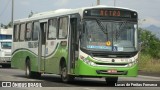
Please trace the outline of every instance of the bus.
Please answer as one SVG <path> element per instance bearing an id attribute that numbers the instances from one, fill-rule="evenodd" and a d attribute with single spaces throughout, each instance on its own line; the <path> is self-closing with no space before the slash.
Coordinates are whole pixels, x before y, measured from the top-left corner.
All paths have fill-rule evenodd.
<path id="1" fill-rule="evenodd" d="M 11 51 L 12 39 L 12 35 L 13 29 L 11 28 L 7 28 L 9 29 L 0 29 L 0 65 L 2 65 L 2 67 L 10 67 L 11 65 Z"/>
<path id="2" fill-rule="evenodd" d="M 32 17 L 16 20 L 14 23 L 14 25 L 12 51 L 11 63 L 12 67 L 17 68 L 24 70 L 27 77 L 39 77 L 43 74 L 55 74 L 60 75 L 63 82 L 68 82 L 74 80 L 75 77 L 102 77 L 108 83 L 114 83 L 118 81 L 118 77 L 136 77 L 138 69 L 137 63 L 138 53 L 137 33 L 138 23 L 138 15 L 136 11 L 127 8 L 103 6 L 99 5 L 101 6 L 86 7 L 75 9 L 62 9 L 34 14 Z"/>

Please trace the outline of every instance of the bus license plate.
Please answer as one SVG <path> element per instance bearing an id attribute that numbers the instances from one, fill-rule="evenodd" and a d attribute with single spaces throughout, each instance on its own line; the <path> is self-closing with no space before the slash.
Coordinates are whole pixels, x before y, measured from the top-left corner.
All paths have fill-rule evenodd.
<path id="1" fill-rule="evenodd" d="M 117 70 L 110 70 L 106 71 L 109 73 L 117 73 Z"/>

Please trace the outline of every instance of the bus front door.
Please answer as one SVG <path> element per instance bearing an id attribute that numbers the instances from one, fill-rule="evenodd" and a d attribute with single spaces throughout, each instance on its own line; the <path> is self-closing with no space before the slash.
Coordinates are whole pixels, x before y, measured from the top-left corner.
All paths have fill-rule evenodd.
<path id="1" fill-rule="evenodd" d="M 78 52 L 77 54 L 78 50 L 78 34 L 77 27 L 78 23 L 77 25 L 78 18 L 76 17 L 71 17 L 70 20 L 70 26 L 69 35 L 70 33 L 69 37 L 70 35 L 69 40 L 69 60 L 68 64 L 69 68 L 68 66 L 68 72 L 69 74 L 74 73 L 76 72 L 74 72 L 75 66 L 75 62 L 78 57 Z"/>
<path id="2" fill-rule="evenodd" d="M 40 60 L 40 71 L 44 72 L 45 68 L 45 64 L 46 52 L 46 34 L 47 26 L 47 22 L 40 22 L 41 33 L 40 38 L 40 45 L 42 45 L 38 48 L 40 48 L 40 52 L 38 53 L 40 53 L 40 57 L 42 57 L 38 60 Z"/>

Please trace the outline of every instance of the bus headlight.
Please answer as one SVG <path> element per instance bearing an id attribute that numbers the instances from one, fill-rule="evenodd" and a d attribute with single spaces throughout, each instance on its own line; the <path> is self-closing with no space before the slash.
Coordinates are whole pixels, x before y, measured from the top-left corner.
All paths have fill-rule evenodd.
<path id="1" fill-rule="evenodd" d="M 132 61 L 128 63 L 128 66 L 131 67 L 137 63 L 137 60 L 130 60 Z"/>
<path id="2" fill-rule="evenodd" d="M 87 64 L 93 66 L 97 65 L 96 64 L 90 60 L 89 60 L 86 58 L 82 56 L 80 56 L 81 61 L 82 60 Z"/>

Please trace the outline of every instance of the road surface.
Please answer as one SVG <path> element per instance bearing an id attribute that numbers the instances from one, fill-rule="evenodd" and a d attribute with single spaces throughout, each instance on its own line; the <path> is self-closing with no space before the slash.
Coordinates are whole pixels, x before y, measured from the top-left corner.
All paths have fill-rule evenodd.
<path id="1" fill-rule="evenodd" d="M 48 90 L 138 90 L 136 89 L 141 90 L 160 90 L 160 87 L 113 87 L 107 86 L 105 81 L 104 78 L 76 78 L 75 81 L 68 84 L 64 83 L 61 82 L 60 76 L 51 74 L 41 75 L 43 76 L 39 79 L 32 79 L 26 78 L 24 74 L 25 72 L 22 70 L 17 69 L 5 68 L 0 67 L 0 81 L 33 81 L 42 82 L 46 85 L 52 86 L 53 87 L 31 88 L 5 88 L 0 87 L 0 90 L 45 90 L 43 89 Z M 133 82 L 138 81 L 160 81 L 160 77 L 143 76 L 139 75 L 138 77 L 121 77 L 119 78 L 119 82 L 124 81 L 131 83 L 133 80 Z"/>

